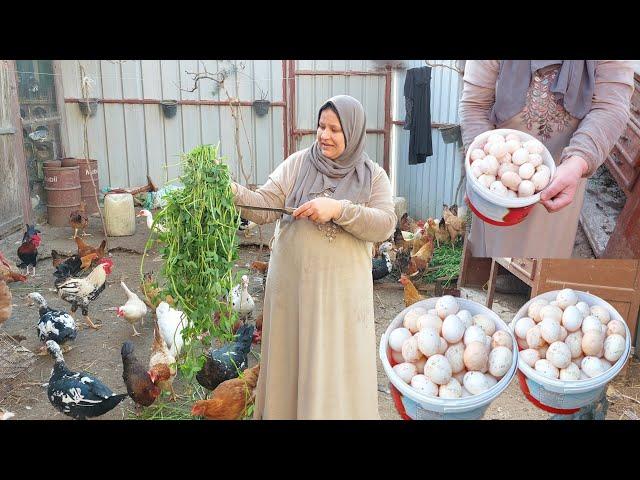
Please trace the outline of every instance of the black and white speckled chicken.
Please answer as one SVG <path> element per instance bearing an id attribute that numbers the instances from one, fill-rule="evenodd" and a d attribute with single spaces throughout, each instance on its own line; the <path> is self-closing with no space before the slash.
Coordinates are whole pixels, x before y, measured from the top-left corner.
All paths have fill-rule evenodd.
<path id="1" fill-rule="evenodd" d="M 31 292 L 28 297 L 39 305 L 39 310 L 40 318 L 36 327 L 39 338 L 41 342 L 45 343 L 49 340 L 53 340 L 59 345 L 63 345 L 62 352 L 66 354 L 71 348 L 64 344 L 75 339 L 78 332 L 75 321 L 71 315 L 64 311 L 51 309 L 42 295 L 36 292 Z M 44 344 L 40 349 L 40 354 L 46 354 L 46 347 Z"/>
<path id="2" fill-rule="evenodd" d="M 59 411 L 76 419 L 83 419 L 100 416 L 110 411 L 129 395 L 125 394 L 116 394 L 96 377 L 86 372 L 73 372 L 67 368 L 60 347 L 56 342 L 49 340 L 46 344 L 47 350 L 55 360 L 55 362 L 48 385 L 47 393 L 50 403 Z"/>
<path id="3" fill-rule="evenodd" d="M 235 336 L 235 341 L 227 344 L 220 348 L 216 349 L 210 349 L 206 354 L 205 366 L 196 374 L 196 378 L 199 384 L 208 389 L 213 391 L 223 381 L 238 377 L 239 373 L 248 367 L 248 355 L 250 351 L 253 338 L 254 327 L 251 323 L 240 326 Z"/>
<path id="4" fill-rule="evenodd" d="M 372 259 L 372 271 L 373 281 L 378 280 L 383 278 L 390 274 L 393 268 L 393 261 L 390 255 L 393 246 L 391 242 L 384 242 L 378 249 L 380 255 Z"/>

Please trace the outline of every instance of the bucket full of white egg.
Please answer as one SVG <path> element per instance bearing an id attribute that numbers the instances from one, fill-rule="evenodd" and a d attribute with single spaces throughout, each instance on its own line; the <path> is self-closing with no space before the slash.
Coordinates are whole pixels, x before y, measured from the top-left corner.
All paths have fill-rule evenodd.
<path id="1" fill-rule="evenodd" d="M 542 143 L 527 133 L 510 129 L 496 129 L 479 134 L 469 147 L 465 160 L 465 167 L 467 180 L 465 201 L 476 216 L 485 222 L 497 226 L 511 226 L 522 222 L 540 199 L 540 193 L 550 182 L 556 172 L 556 165 L 550 153 Z"/>
<path id="2" fill-rule="evenodd" d="M 420 301 L 406 308 L 395 317 L 381 338 L 379 353 L 384 370 L 391 383 L 391 390 L 398 411 L 403 418 L 416 420 L 455 419 L 478 419 L 482 417 L 489 405 L 509 384 L 516 372 L 518 359 L 516 339 L 513 333 L 499 316 L 484 306 L 470 300 L 445 296 Z"/>
<path id="3" fill-rule="evenodd" d="M 572 289 L 564 289 L 544 293 L 532 299 L 521 308 L 510 325 L 516 337 L 519 350 L 518 374 L 521 388 L 526 397 L 537 407 L 552 413 L 570 414 L 598 400 L 611 380 L 617 375 L 627 361 L 631 348 L 631 337 L 629 329 L 621 315 L 607 302 L 592 294 Z"/>

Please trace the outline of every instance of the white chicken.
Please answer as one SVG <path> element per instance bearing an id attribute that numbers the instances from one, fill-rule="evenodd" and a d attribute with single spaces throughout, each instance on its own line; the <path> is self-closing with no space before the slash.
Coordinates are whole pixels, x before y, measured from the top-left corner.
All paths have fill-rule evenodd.
<path id="1" fill-rule="evenodd" d="M 251 317 L 255 307 L 255 303 L 248 291 L 249 280 L 247 275 L 242 275 L 242 283 L 235 286 L 232 290 L 232 309 L 237 312 L 244 318 Z"/>
<path id="2" fill-rule="evenodd" d="M 169 349 L 170 354 L 175 357 L 179 355 L 183 345 L 182 330 L 186 323 L 186 317 L 183 312 L 170 307 L 167 302 L 161 302 L 156 309 L 157 322 L 162 337 Z"/>
<path id="3" fill-rule="evenodd" d="M 128 299 L 126 303 L 117 309 L 117 316 L 126 319 L 131 325 L 134 332 L 132 336 L 137 336 L 141 334 L 135 329 L 135 323 L 139 321 L 144 325 L 144 317 L 147 312 L 147 306 L 139 297 L 128 288 L 124 282 L 121 282 L 121 286 L 126 292 Z"/>

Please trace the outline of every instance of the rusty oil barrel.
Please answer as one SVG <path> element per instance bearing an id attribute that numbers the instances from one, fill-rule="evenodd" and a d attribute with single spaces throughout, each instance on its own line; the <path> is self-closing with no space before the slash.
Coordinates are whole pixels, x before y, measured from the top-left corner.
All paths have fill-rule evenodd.
<path id="1" fill-rule="evenodd" d="M 64 226 L 69 224 L 69 216 L 72 211 L 79 209 L 81 198 L 81 190 L 79 172 L 79 167 L 44 167 L 44 186 L 47 196 L 47 206 L 48 224 L 55 226 Z"/>
<path id="2" fill-rule="evenodd" d="M 92 175 L 95 183 L 95 190 L 100 198 L 100 192 L 97 160 L 80 158 L 78 161 L 81 190 L 81 198 L 86 204 L 86 214 L 98 213 L 99 209 L 94 191 L 93 183 L 91 179 Z"/>

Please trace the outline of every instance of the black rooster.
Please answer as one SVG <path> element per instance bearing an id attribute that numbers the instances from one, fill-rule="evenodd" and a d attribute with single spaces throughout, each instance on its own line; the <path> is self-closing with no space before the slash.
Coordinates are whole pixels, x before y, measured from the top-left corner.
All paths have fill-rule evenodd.
<path id="1" fill-rule="evenodd" d="M 196 375 L 196 379 L 200 385 L 210 390 L 214 390 L 221 382 L 238 377 L 239 373 L 248 367 L 248 355 L 250 351 L 253 337 L 254 325 L 248 324 L 240 326 L 235 336 L 235 341 L 217 349 L 210 349 L 206 354 L 206 360 L 204 366 Z"/>
<path id="2" fill-rule="evenodd" d="M 96 377 L 86 372 L 73 372 L 66 367 L 63 355 L 59 346 L 56 342 L 50 340 L 46 342 L 47 351 L 56 359 L 48 385 L 47 395 L 51 404 L 62 413 L 77 419 L 83 419 L 100 416 L 110 411 L 126 398 L 128 394 L 116 394 L 112 391 Z"/>
<path id="3" fill-rule="evenodd" d="M 56 278 L 56 282 L 68 279 L 68 278 L 77 276 L 81 272 L 82 268 L 82 261 L 81 257 L 77 254 L 75 254 L 65 260 L 61 263 L 57 265 L 53 274 Z M 56 250 L 52 250 L 52 254 Z"/>

